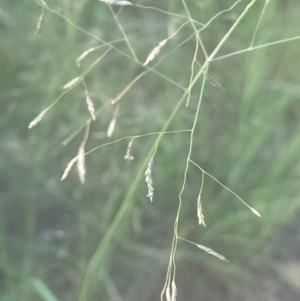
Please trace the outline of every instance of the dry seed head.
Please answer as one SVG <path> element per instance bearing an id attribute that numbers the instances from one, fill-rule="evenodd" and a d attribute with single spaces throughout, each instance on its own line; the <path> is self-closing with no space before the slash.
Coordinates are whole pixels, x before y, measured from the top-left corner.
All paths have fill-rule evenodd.
<path id="1" fill-rule="evenodd" d="M 72 167 L 77 160 L 78 157 L 77 156 L 71 160 L 68 164 L 62 176 L 61 181 L 63 181 L 68 175 Z"/>
<path id="2" fill-rule="evenodd" d="M 174 279 L 172 281 L 172 294 L 171 301 L 176 301 L 177 297 L 177 289 Z"/>
<path id="3" fill-rule="evenodd" d="M 142 65 L 145 66 L 155 58 L 159 53 L 164 45 L 166 44 L 167 40 L 166 38 L 165 40 L 163 40 L 159 43 L 157 47 L 154 48 L 148 56 L 144 64 Z"/>
<path id="4" fill-rule="evenodd" d="M 149 161 L 147 168 L 145 172 L 145 180 L 147 184 L 148 188 L 148 193 L 147 197 L 149 197 L 152 203 L 154 195 L 154 191 L 152 179 L 152 170 L 153 160 L 153 156 L 152 156 Z"/>
<path id="5" fill-rule="evenodd" d="M 89 95 L 88 95 L 87 91 L 85 92 L 86 96 L 86 100 L 88 111 L 89 111 L 92 118 L 94 120 L 96 119 L 95 114 L 95 110 L 93 102 Z"/>
<path id="6" fill-rule="evenodd" d="M 218 253 L 207 247 L 202 245 L 196 244 L 198 248 L 202 249 L 203 250 L 209 254 L 218 258 L 223 261 L 228 262 L 230 261 L 228 260 L 222 255 Z"/>
<path id="7" fill-rule="evenodd" d="M 71 80 L 63 86 L 63 89 L 69 89 L 71 88 L 78 83 L 78 82 L 81 78 L 79 77 L 77 77 Z"/>
<path id="8" fill-rule="evenodd" d="M 31 121 L 28 127 L 28 129 L 30 129 L 38 124 L 43 118 L 49 109 L 49 108 L 44 110 L 32 121 Z"/>
<path id="9" fill-rule="evenodd" d="M 85 176 L 86 172 L 85 163 L 85 156 L 84 147 L 82 146 L 80 146 L 78 151 L 77 162 L 77 169 L 79 177 L 80 180 L 83 185 L 85 182 Z"/>
<path id="10" fill-rule="evenodd" d="M 96 49 L 96 48 L 93 47 L 85 51 L 76 59 L 76 63 L 78 67 L 80 66 L 80 62 L 90 53 Z"/>
<path id="11" fill-rule="evenodd" d="M 197 202 L 197 214 L 199 222 L 199 226 L 200 225 L 202 224 L 205 228 L 206 227 L 204 214 L 203 213 L 203 209 L 202 205 L 201 198 L 200 194 L 199 194 Z"/>
<path id="12" fill-rule="evenodd" d="M 126 156 L 125 154 L 124 158 L 128 164 L 132 162 L 134 159 L 134 158 L 131 154 L 132 146 L 133 142 L 133 138 L 129 143 L 126 151 Z"/>

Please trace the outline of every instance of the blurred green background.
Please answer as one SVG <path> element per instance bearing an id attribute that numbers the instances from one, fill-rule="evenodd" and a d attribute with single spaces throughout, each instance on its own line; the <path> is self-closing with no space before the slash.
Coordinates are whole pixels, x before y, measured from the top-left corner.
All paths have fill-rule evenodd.
<path id="1" fill-rule="evenodd" d="M 89 116 L 85 101 L 84 86 L 80 83 L 64 95 L 36 127 L 28 131 L 28 124 L 64 92 L 62 86 L 85 71 L 107 50 L 108 45 L 92 52 L 77 67 L 76 60 L 85 50 L 103 45 L 102 41 L 110 42 L 120 40 L 85 78 L 88 91 L 98 113 L 97 118 L 91 125 L 86 151 L 105 143 L 125 137 L 160 131 L 189 83 L 195 47 L 195 37 L 178 46 L 194 33 L 192 25 L 187 23 L 178 34 L 171 39 L 149 66 L 153 68 L 136 82 L 120 101 L 115 130 L 111 138 L 105 134 L 117 108 L 109 103 L 138 75 L 148 69 L 142 66 L 150 51 L 188 20 L 149 7 L 186 16 L 182 0 L 162 1 L 139 0 L 133 2 L 142 6 L 111 6 L 95 0 L 48 0 L 37 39 L 35 33 L 41 10 L 41 1 L 16 1 L 2 0 L 0 6 L 0 98 L 1 102 L 0 171 L 0 301 L 143 300 L 158 300 L 165 280 L 173 232 L 173 228 L 190 140 L 188 132 L 164 135 L 155 154 L 153 168 L 154 202 L 150 203 L 143 173 L 148 153 L 158 136 L 152 135 L 133 140 L 132 152 L 135 159 L 130 165 L 123 159 L 130 139 L 99 148 L 86 156 L 86 184 L 81 186 L 74 166 L 66 180 L 59 181 L 69 161 L 76 155 L 84 134 L 83 126 Z M 300 41 L 296 40 L 212 62 L 208 74 L 225 89 L 220 89 L 207 82 L 194 138 L 192 159 L 240 196 L 261 213 L 262 219 L 255 216 L 231 194 L 209 177 L 205 177 L 202 199 L 207 228 L 198 225 L 196 204 L 201 182 L 201 171 L 190 164 L 178 230 L 182 237 L 211 248 L 229 259 L 231 263 L 225 263 L 180 240 L 176 256 L 178 300 L 280 300 L 291 301 L 300 299 L 300 191 L 299 186 L 300 114 L 299 57 Z M 255 41 L 258 45 L 299 35 L 300 2 L 295 0 L 271 0 L 266 7 Z M 265 1 L 258 0 L 222 48 L 219 55 L 223 55 L 249 47 Z M 250 1 L 241 1 L 231 10 L 220 15 L 200 34 L 208 54 L 212 51 Z M 233 5 L 233 0 L 190 0 L 186 3 L 194 19 L 204 24 L 217 14 Z M 192 128 L 201 84 L 199 80 L 193 89 L 189 107 L 182 106 L 167 130 L 173 131 Z M 204 53 L 199 49 L 197 60 L 204 63 Z M 132 52 L 124 40 L 124 32 L 130 43 Z M 133 50 L 139 62 L 134 61 Z"/>

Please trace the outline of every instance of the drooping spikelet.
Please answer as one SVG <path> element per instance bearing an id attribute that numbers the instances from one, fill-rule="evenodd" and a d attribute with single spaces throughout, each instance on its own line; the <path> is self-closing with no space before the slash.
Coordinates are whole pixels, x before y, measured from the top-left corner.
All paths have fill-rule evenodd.
<path id="1" fill-rule="evenodd" d="M 132 162 L 134 159 L 134 158 L 131 154 L 132 146 L 133 142 L 133 138 L 129 143 L 126 151 L 126 155 L 124 157 L 124 161 L 125 159 L 128 164 Z"/>
<path id="2" fill-rule="evenodd" d="M 78 158 L 77 156 L 71 160 L 68 164 L 62 176 L 61 181 L 63 181 L 68 175 L 72 167 L 77 160 Z"/>
<path id="3" fill-rule="evenodd" d="M 230 261 L 228 260 L 222 255 L 218 253 L 207 247 L 202 245 L 196 244 L 197 247 L 203 250 L 209 254 L 218 258 L 223 261 L 228 262 Z"/>

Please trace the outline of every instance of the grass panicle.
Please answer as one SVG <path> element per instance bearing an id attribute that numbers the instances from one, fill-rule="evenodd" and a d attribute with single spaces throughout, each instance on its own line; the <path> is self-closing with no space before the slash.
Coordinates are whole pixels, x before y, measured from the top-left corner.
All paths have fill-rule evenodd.
<path id="1" fill-rule="evenodd" d="M 220 12 L 204 24 L 192 18 L 189 5 L 183 0 L 181 4 L 185 10 L 183 14 L 176 14 L 154 7 L 148 7 L 121 0 L 99 0 L 107 5 L 120 32 L 122 40 L 107 41 L 75 24 L 69 17 L 54 9 L 49 8 L 44 0 L 35 0 L 42 6 L 42 11 L 36 27 L 36 37 L 40 30 L 44 15 L 44 9 L 58 16 L 73 28 L 91 38 L 101 45 L 84 51 L 75 61 L 79 69 L 83 60 L 91 53 L 100 48 L 104 47 L 107 51 L 90 65 L 88 69 L 79 76 L 74 78 L 63 86 L 64 91 L 50 107 L 43 111 L 29 124 L 28 129 L 36 126 L 44 117 L 49 109 L 66 93 L 75 87 L 81 80 L 84 84 L 87 109 L 90 115 L 72 137 L 78 134 L 85 127 L 84 137 L 78 149 L 77 156 L 69 162 L 62 176 L 61 181 L 67 177 L 76 162 L 79 179 L 83 185 L 86 181 L 86 155 L 104 146 L 110 146 L 123 140 L 130 140 L 124 158 L 127 163 L 131 163 L 135 159 L 132 155 L 132 147 L 134 139 L 155 135 L 159 135 L 156 143 L 151 146 L 129 188 L 120 207 L 113 218 L 98 247 L 88 264 L 78 294 L 78 301 L 84 301 L 91 300 L 95 280 L 101 264 L 106 260 L 106 255 L 113 244 L 118 228 L 124 222 L 134 203 L 134 194 L 144 176 L 148 192 L 147 196 L 153 203 L 154 196 L 153 179 L 152 175 L 153 169 L 154 156 L 160 141 L 165 134 L 170 133 L 188 132 L 189 134 L 186 150 L 185 165 L 174 225 L 173 237 L 166 278 L 160 300 L 177 301 L 177 288 L 175 282 L 177 258 L 176 254 L 179 239 L 192 244 L 208 254 L 215 257 L 224 262 L 229 262 L 226 257 L 205 246 L 183 238 L 179 237 L 181 209 L 185 202 L 184 196 L 188 186 L 188 180 L 192 171 L 191 165 L 197 166 L 196 172 L 202 171 L 202 181 L 196 207 L 198 223 L 206 228 L 206 224 L 201 194 L 204 184 L 204 175 L 208 176 L 233 195 L 257 216 L 261 216 L 259 212 L 246 203 L 243 199 L 222 183 L 203 169 L 191 159 L 193 155 L 197 156 L 194 140 L 196 139 L 195 129 L 199 127 L 200 109 L 203 98 L 206 82 L 224 91 L 223 86 L 208 74 L 208 70 L 213 61 L 217 71 L 217 61 L 233 57 L 240 54 L 300 39 L 300 36 L 289 38 L 255 46 L 258 32 L 270 1 L 266 0 L 248 48 L 217 56 L 225 43 L 231 45 L 231 35 L 258 0 L 247 0 L 244 8 L 240 13 L 236 14 L 229 30 L 222 28 L 227 33 L 217 32 L 218 40 L 214 40 L 206 45 L 206 39 L 202 40 L 202 32 L 218 17 L 225 12 L 231 11 L 241 0 L 236 1 L 230 8 Z M 86 152 L 85 148 L 89 133 L 90 121 L 96 119 L 102 113 L 101 109 L 105 106 L 119 102 L 123 97 L 140 79 L 148 75 L 155 76 L 180 91 L 181 96 L 172 103 L 171 112 L 160 131 L 136 136 L 127 136 L 107 143 L 103 143 Z M 135 6 L 127 11 L 131 11 L 138 9 L 151 9 L 167 15 L 169 30 L 173 34 L 159 43 L 151 41 L 156 46 L 148 55 L 144 63 L 139 61 L 136 55 L 141 49 L 136 49 L 137 37 L 126 32 L 132 27 L 124 24 L 128 15 L 120 15 L 126 10 L 122 6 L 115 10 L 109 5 L 126 6 Z M 130 80 L 119 84 L 123 90 L 112 91 L 113 95 L 117 95 L 114 99 L 106 103 L 96 111 L 92 100 L 87 89 L 84 78 L 111 49 L 110 59 L 115 62 L 120 58 L 135 66 L 128 72 Z M 161 62 L 165 62 L 166 57 L 179 49 L 183 45 L 188 46 L 190 51 L 188 58 L 188 64 L 192 63 L 185 78 L 180 78 L 178 74 L 175 80 L 166 75 L 174 72 L 173 67 L 167 70 L 159 66 Z M 187 107 L 198 91 L 198 85 L 201 86 L 199 98 L 192 114 L 193 107 L 188 110 L 190 126 L 189 130 L 167 131 L 177 115 L 185 101 Z M 180 32 L 183 27 L 181 39 L 189 29 L 194 33 L 185 39 L 166 54 L 160 54 L 172 47 L 164 47 L 173 36 Z M 106 137 L 113 137 L 116 128 L 119 106 L 117 105 L 107 128 Z M 120 42 L 129 48 L 114 46 L 116 42 Z M 172 22 L 175 16 L 181 24 L 176 31 L 178 23 Z M 147 66 L 155 60 L 155 65 L 151 68 Z M 142 71 L 136 69 L 142 66 L 146 66 Z M 208 32 L 208 37 L 214 35 L 214 32 Z M 195 48 L 190 50 L 189 42 Z M 197 61 L 201 54 L 203 61 Z M 196 70 L 197 63 L 201 68 Z M 141 83 L 138 87 L 142 87 L 145 83 Z M 121 73 L 116 71 L 116 77 Z M 113 81 L 109 77 L 110 85 Z M 194 219 L 196 219 L 196 214 L 194 210 Z M 187 28 L 189 23 L 192 28 Z M 215 91 L 221 94 L 223 91 Z M 230 85 L 226 83 L 226 88 Z M 110 91 L 110 86 L 106 91 Z M 202 84 L 198 81 L 202 80 Z M 98 135 L 106 135 L 102 133 Z"/>

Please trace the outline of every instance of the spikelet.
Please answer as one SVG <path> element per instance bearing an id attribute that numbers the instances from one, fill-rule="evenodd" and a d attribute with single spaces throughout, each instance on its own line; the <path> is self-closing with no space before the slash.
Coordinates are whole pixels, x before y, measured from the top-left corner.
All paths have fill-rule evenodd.
<path id="1" fill-rule="evenodd" d="M 85 182 L 86 167 L 85 162 L 85 152 L 84 148 L 87 140 L 88 138 L 90 125 L 90 121 L 88 121 L 86 125 L 84 137 L 79 147 L 77 157 L 77 169 L 80 181 L 83 185 Z"/>
<path id="2" fill-rule="evenodd" d="M 171 299 L 170 286 L 169 284 L 166 290 L 166 300 L 169 301 L 173 301 Z"/>
<path id="3" fill-rule="evenodd" d="M 114 118 L 110 121 L 107 131 L 107 137 L 111 137 L 115 129 L 116 122 L 116 118 L 112 117 Z"/>
<path id="4" fill-rule="evenodd" d="M 131 154 L 132 146 L 133 142 L 133 138 L 129 143 L 126 151 L 126 155 L 124 156 L 124 160 L 126 160 L 127 164 L 131 163 L 134 159 L 134 158 Z"/>
<path id="5" fill-rule="evenodd" d="M 142 65 L 145 66 L 155 58 L 159 53 L 164 45 L 166 44 L 167 40 L 168 39 L 165 39 L 160 42 L 159 42 L 158 46 L 154 48 L 148 56 L 144 64 Z"/>
<path id="6" fill-rule="evenodd" d="M 111 120 L 107 130 L 107 137 L 111 137 L 115 129 L 116 123 L 117 118 L 119 110 L 119 105 L 115 108 L 114 112 L 112 120 Z"/>
<path id="7" fill-rule="evenodd" d="M 228 260 L 222 255 L 218 253 L 207 247 L 202 245 L 196 244 L 197 247 L 203 250 L 209 254 L 218 258 L 223 261 L 228 262 L 230 261 Z"/>
<path id="8" fill-rule="evenodd" d="M 73 87 L 79 82 L 81 78 L 79 77 L 77 77 L 71 80 L 63 86 L 63 89 L 69 89 Z"/>
<path id="9" fill-rule="evenodd" d="M 205 228 L 206 227 L 204 214 L 203 213 L 203 209 L 201 199 L 200 193 L 198 196 L 197 203 L 197 214 L 199 222 L 199 226 L 200 225 L 202 224 Z"/>
<path id="10" fill-rule="evenodd" d="M 44 117 L 49 109 L 48 107 L 47 109 L 43 110 L 35 119 L 31 121 L 28 127 L 28 129 L 30 129 L 38 124 Z"/>
<path id="11" fill-rule="evenodd" d="M 251 207 L 249 207 L 252 212 L 259 217 L 261 217 L 261 216 L 258 211 Z"/>
<path id="12" fill-rule="evenodd" d="M 85 51 L 76 59 L 76 63 L 78 67 L 80 67 L 80 63 L 89 53 L 93 52 L 96 48 L 93 47 Z"/>
<path id="13" fill-rule="evenodd" d="M 84 147 L 82 144 L 79 148 L 78 153 L 77 165 L 77 169 L 80 181 L 83 185 L 85 182 L 85 176 L 86 172 L 85 161 L 85 156 Z"/>
<path id="14" fill-rule="evenodd" d="M 172 281 L 172 294 L 171 301 L 176 301 L 177 297 L 177 289 L 174 279 Z"/>
<path id="15" fill-rule="evenodd" d="M 153 160 L 153 156 L 152 156 L 149 161 L 147 168 L 145 172 L 145 180 L 147 184 L 148 188 L 148 193 L 147 197 L 149 197 L 152 203 L 154 195 L 154 191 L 152 179 L 152 172 Z"/>
<path id="16" fill-rule="evenodd" d="M 85 93 L 86 97 L 86 101 L 88 110 L 89 111 L 92 118 L 94 120 L 96 119 L 95 114 L 95 110 L 93 102 L 89 95 L 88 94 L 86 89 Z"/>
<path id="17" fill-rule="evenodd" d="M 39 18 L 37 24 L 35 34 L 35 38 L 38 38 L 39 36 L 39 34 L 41 27 L 44 15 L 44 7 L 42 7 L 42 10 Z"/>
<path id="18" fill-rule="evenodd" d="M 68 164 L 62 176 L 61 181 L 63 181 L 68 175 L 72 167 L 77 160 L 78 158 L 77 156 L 71 160 Z"/>
<path id="19" fill-rule="evenodd" d="M 132 3 L 128 1 L 123 1 L 119 0 L 121 1 L 115 0 L 98 0 L 100 1 L 110 5 L 132 5 Z"/>

